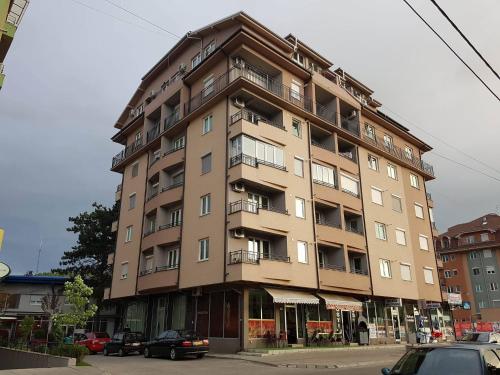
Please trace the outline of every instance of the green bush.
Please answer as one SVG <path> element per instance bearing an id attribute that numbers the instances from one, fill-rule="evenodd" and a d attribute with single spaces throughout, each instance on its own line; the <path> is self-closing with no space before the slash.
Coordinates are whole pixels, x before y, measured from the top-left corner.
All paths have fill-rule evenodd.
<path id="1" fill-rule="evenodd" d="M 39 340 L 45 340 L 46 338 L 46 332 L 43 330 L 37 330 L 33 332 L 33 338 Z"/>
<path id="2" fill-rule="evenodd" d="M 77 363 L 82 361 L 85 356 L 89 354 L 89 350 L 85 347 L 80 345 L 76 345 L 72 344 L 68 345 L 63 344 L 50 349 L 50 354 L 65 357 L 76 358 Z"/>

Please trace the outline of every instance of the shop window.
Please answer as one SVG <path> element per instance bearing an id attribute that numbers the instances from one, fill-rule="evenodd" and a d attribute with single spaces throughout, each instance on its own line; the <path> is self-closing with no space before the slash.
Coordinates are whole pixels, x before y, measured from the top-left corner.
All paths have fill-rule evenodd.
<path id="1" fill-rule="evenodd" d="M 225 292 L 224 311 L 224 338 L 237 338 L 239 335 L 239 294 L 233 291 Z"/>
<path id="2" fill-rule="evenodd" d="M 273 299 L 269 294 L 261 290 L 253 290 L 249 292 L 249 319 L 248 324 L 249 334 L 249 338 L 261 338 L 265 336 L 268 331 L 272 333 L 275 332 L 274 307 Z"/>
<path id="3" fill-rule="evenodd" d="M 176 330 L 180 330 L 185 329 L 185 325 L 186 315 L 187 296 L 182 294 L 174 296 L 173 303 L 172 314 L 171 329 Z"/>

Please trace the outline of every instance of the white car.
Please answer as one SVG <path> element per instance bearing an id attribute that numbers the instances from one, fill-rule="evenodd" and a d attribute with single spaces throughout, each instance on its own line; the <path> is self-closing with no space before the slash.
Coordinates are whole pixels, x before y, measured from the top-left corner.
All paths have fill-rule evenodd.
<path id="1" fill-rule="evenodd" d="M 480 343 L 489 343 L 500 344 L 500 333 L 492 332 L 472 332 L 465 334 L 460 340 L 460 342 L 465 342 L 469 343 L 473 342 Z"/>

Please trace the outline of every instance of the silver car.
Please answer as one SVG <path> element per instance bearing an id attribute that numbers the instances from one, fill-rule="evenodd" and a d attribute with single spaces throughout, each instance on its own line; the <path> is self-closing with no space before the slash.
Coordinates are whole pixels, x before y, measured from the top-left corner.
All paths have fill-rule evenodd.
<path id="1" fill-rule="evenodd" d="M 460 339 L 460 343 L 461 342 L 473 343 L 471 342 L 479 343 L 491 343 L 500 344 L 500 333 L 492 332 L 471 332 L 466 334 Z"/>

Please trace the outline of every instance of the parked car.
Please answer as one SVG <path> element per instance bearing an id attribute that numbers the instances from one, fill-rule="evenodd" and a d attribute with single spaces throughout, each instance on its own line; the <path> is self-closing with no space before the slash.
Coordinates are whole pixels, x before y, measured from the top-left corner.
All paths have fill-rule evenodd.
<path id="1" fill-rule="evenodd" d="M 466 344 L 456 344 L 447 346 L 430 345 L 412 349 L 405 353 L 392 369 L 386 368 L 382 369 L 382 374 L 387 375 L 397 374 L 400 375 L 438 375 L 442 374 L 465 375 L 483 375 L 500 374 L 500 350 L 498 346 L 489 344 L 482 345 Z"/>
<path id="2" fill-rule="evenodd" d="M 496 343 L 500 344 L 500 333 L 492 332 L 472 332 L 465 334 L 460 340 L 460 342 L 464 342 L 487 343 Z"/>
<path id="3" fill-rule="evenodd" d="M 74 343 L 80 345 L 87 347 L 91 354 L 103 351 L 105 344 L 110 341 L 109 335 L 105 332 L 90 332 L 86 333 L 74 333 Z"/>
<path id="4" fill-rule="evenodd" d="M 137 352 L 142 354 L 144 349 L 144 338 L 142 333 L 138 332 L 118 332 L 120 333 L 115 333 L 110 341 L 106 343 L 103 350 L 103 354 L 106 356 L 110 354 L 117 353 L 121 357 L 128 354 L 132 352 Z"/>
<path id="5" fill-rule="evenodd" d="M 144 345 L 144 357 L 149 358 L 153 356 L 167 356 L 171 359 L 174 360 L 187 355 L 193 355 L 200 359 L 209 351 L 209 344 L 208 339 L 202 337 L 191 331 L 183 330 L 167 330 L 158 335 L 158 336 Z"/>

